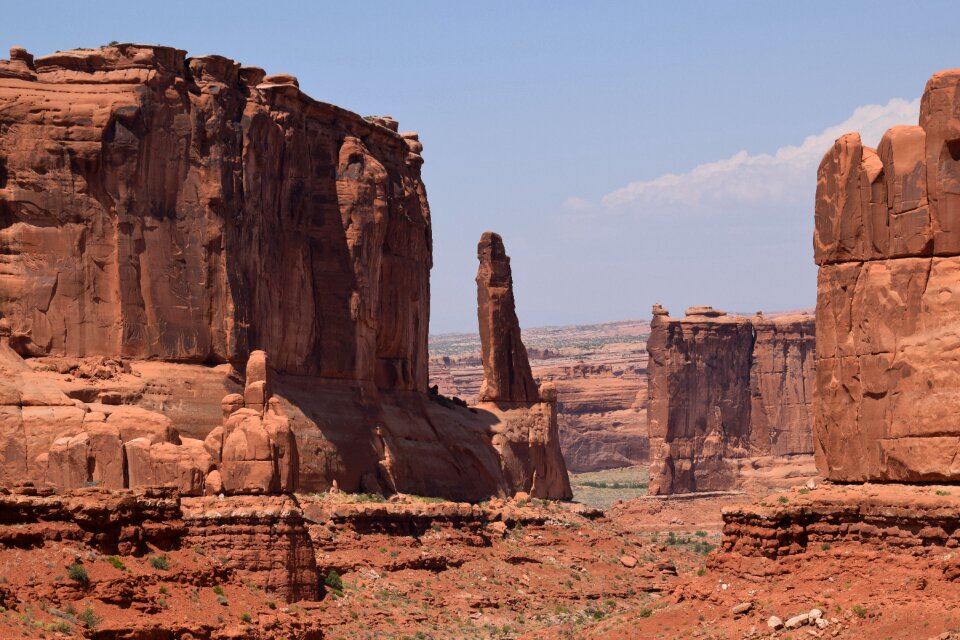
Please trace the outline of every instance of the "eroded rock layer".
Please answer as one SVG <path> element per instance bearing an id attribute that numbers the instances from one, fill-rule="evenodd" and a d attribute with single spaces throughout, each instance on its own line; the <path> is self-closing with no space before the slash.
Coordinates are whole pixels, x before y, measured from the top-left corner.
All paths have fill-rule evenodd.
<path id="1" fill-rule="evenodd" d="M 684 318 L 671 318 L 663 308 L 656 304 L 648 344 L 648 421 L 652 462 L 650 493 L 661 494 L 732 489 L 745 478 L 769 475 L 758 470 L 774 468 L 769 457 L 781 458 L 783 475 L 804 474 L 803 459 L 813 451 L 809 412 L 814 352 L 813 317 L 804 315 L 734 317 L 708 307 L 691 307 Z"/>
<path id="2" fill-rule="evenodd" d="M 0 305 L 9 345 L 58 393 L 33 401 L 15 387 L 0 400 L 4 413 L 0 436 L 18 445 L 1 453 L 19 469 L 38 470 L 52 461 L 70 473 L 53 479 L 60 488 L 90 483 L 125 486 L 116 462 L 119 443 L 136 484 L 178 484 L 185 493 L 323 490 L 335 484 L 346 491 L 399 491 L 469 500 L 530 490 L 565 472 L 558 455 L 520 452 L 552 450 L 540 407 L 470 410 L 431 403 L 427 391 L 427 338 L 432 255 L 430 213 L 420 173 L 422 144 L 388 117 L 365 118 L 306 96 L 294 77 L 245 66 L 219 56 L 187 58 L 183 51 L 163 46 L 124 44 L 36 57 L 18 48 L 0 66 Z M 180 441 L 153 434 L 145 440 L 115 432 L 111 414 L 136 407 L 167 415 Z M 268 354 L 272 374 L 269 393 L 264 378 L 239 373 L 256 349 Z M 227 416 L 219 401 L 226 394 L 242 394 L 230 401 Z M 109 372 L 109 363 L 123 363 L 123 371 Z M 222 425 L 222 441 L 208 436 Z"/>
<path id="3" fill-rule="evenodd" d="M 960 448 L 960 426 L 954 416 L 960 408 L 960 372 L 957 337 L 960 330 L 960 69 L 937 73 L 928 81 L 921 103 L 919 126 L 896 126 L 886 132 L 875 150 L 863 145 L 857 133 L 843 135 L 825 155 L 818 171 L 814 249 L 819 270 L 817 313 L 817 391 L 814 412 L 816 450 L 819 470 L 828 478 L 843 481 L 939 481 L 960 479 L 956 453 Z"/>

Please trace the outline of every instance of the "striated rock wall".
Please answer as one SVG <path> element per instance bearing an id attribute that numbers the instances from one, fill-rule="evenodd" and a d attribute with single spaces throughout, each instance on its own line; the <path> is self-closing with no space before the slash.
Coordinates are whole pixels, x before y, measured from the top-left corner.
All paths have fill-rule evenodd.
<path id="1" fill-rule="evenodd" d="M 812 452 L 809 407 L 813 376 L 813 319 L 808 316 L 753 317 L 731 316 L 709 307 L 691 307 L 684 318 L 671 318 L 663 308 L 655 304 L 649 342 L 648 421 L 652 462 L 650 493 L 663 494 L 732 489 L 740 484 L 742 478 L 769 464 L 756 460 L 750 463 L 754 470 L 743 469 L 745 458 L 802 456 Z M 784 460 L 786 475 L 792 473 Z"/>
<path id="2" fill-rule="evenodd" d="M 317 570 L 313 545 L 310 539 L 303 513 L 296 501 L 288 496 L 262 497 L 234 496 L 226 499 L 213 501 L 207 498 L 184 498 L 182 506 L 185 533 L 180 544 L 187 548 L 199 548 L 212 557 L 221 559 L 221 563 L 244 581 L 279 595 L 289 602 L 320 599 L 320 578 Z"/>
<path id="3" fill-rule="evenodd" d="M 14 547 L 25 548 L 41 546 L 48 541 L 68 540 L 88 545 L 105 554 L 143 554 L 151 548 L 170 549 L 177 544 L 184 531 L 180 516 L 179 495 L 172 489 L 150 488 L 116 492 L 95 488 L 59 495 L 48 492 L 39 492 L 30 485 L 18 487 L 13 491 L 0 490 L 0 547 Z"/>
<path id="4" fill-rule="evenodd" d="M 949 496 L 947 491 L 933 492 L 926 488 L 893 484 L 882 487 L 824 485 L 801 494 L 793 493 L 753 505 L 745 505 L 724 509 L 723 546 L 724 551 L 750 557 L 780 558 L 828 548 L 833 544 L 857 543 L 897 550 L 916 551 L 923 548 L 942 553 L 960 546 L 960 518 L 957 514 L 957 499 Z"/>
<path id="5" fill-rule="evenodd" d="M 46 466 L 47 448 L 71 473 L 53 480 L 65 487 L 93 481 L 116 486 L 117 469 L 104 464 L 119 441 L 139 483 L 177 484 L 185 493 L 260 490 L 267 486 L 308 490 L 399 491 L 469 500 L 530 490 L 552 473 L 549 418 L 537 407 L 469 411 L 431 403 L 427 391 L 427 339 L 432 256 L 430 212 L 420 175 L 422 143 L 388 117 L 365 118 L 306 96 L 292 75 L 272 75 L 218 56 L 188 57 L 169 46 L 122 45 L 67 51 L 37 58 L 18 48 L 0 66 L 0 309 L 8 328 L 10 348 L 25 357 L 43 360 L 44 378 L 72 399 L 89 402 L 103 392 L 111 403 L 144 407 L 168 415 L 187 442 L 130 439 L 109 429 L 109 411 L 84 410 L 61 396 L 36 411 L 18 397 L 0 403 L 14 417 L 0 425 L 4 432 L 22 432 L 26 421 L 46 421 L 39 443 L 16 434 L 11 441 L 27 443 L 2 452 L 21 467 Z M 251 351 L 269 353 L 274 403 L 267 403 L 239 372 Z M 66 362 L 123 359 L 128 370 L 112 379 L 78 384 Z M 244 418 L 222 426 L 239 434 L 230 447 L 205 440 L 223 421 L 219 397 L 243 391 Z M 221 462 L 243 469 L 236 475 L 209 466 Z M 299 453 L 296 476 L 283 452 Z"/>
<path id="6" fill-rule="evenodd" d="M 960 479 L 956 456 L 960 443 L 960 427 L 952 417 L 960 408 L 960 372 L 957 337 L 960 329 L 960 70 L 938 72 L 928 81 L 922 100 L 919 126 L 897 126 L 886 132 L 875 150 L 863 145 L 857 133 L 843 135 L 825 155 L 818 170 L 814 246 L 818 274 L 816 389 L 814 411 L 814 433 L 818 467 L 824 476 L 837 481 L 939 481 Z"/>
<path id="7" fill-rule="evenodd" d="M 291 76 L 274 75 L 216 56 L 185 58 L 185 52 L 166 47 L 121 45 L 99 49 L 67 51 L 37 58 L 25 72 L 18 60 L 0 67 L 0 167 L 0 242 L 4 249 L 4 276 L 0 290 L 0 313 L 11 319 L 27 353 L 72 356 L 110 355 L 192 362 L 243 362 L 253 347 L 268 350 L 278 371 L 373 381 L 386 388 L 426 389 L 425 345 L 429 311 L 430 217 L 420 173 L 420 144 L 414 135 L 398 135 L 395 123 L 370 121 L 305 96 Z"/>

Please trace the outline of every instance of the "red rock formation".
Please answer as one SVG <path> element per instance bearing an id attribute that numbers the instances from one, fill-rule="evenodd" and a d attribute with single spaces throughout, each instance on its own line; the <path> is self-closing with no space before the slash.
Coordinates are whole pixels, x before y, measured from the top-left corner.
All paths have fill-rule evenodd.
<path id="1" fill-rule="evenodd" d="M 647 434 L 647 357 L 645 342 L 650 329 L 647 321 L 621 321 L 594 325 L 579 325 L 525 329 L 523 333 L 534 379 L 555 384 L 558 396 L 557 410 L 561 447 L 567 467 L 571 472 L 587 472 L 645 464 L 649 463 L 649 446 Z M 467 334 L 431 335 L 430 380 L 443 395 L 475 403 L 483 378 L 478 337 Z"/>
<path id="2" fill-rule="evenodd" d="M 960 278 L 960 180 L 960 70 L 937 73 L 929 80 L 921 103 L 920 126 L 899 126 L 886 131 L 876 151 L 863 146 L 857 134 L 845 134 L 824 157 L 818 173 L 816 208 L 815 259 L 820 268 L 818 279 L 815 441 L 819 471 L 830 479 L 845 481 L 932 481 L 960 479 L 960 468 L 953 459 L 960 444 L 960 431 L 950 418 L 960 407 L 960 378 L 953 353 L 958 331 L 957 300 Z"/>
<path id="3" fill-rule="evenodd" d="M 535 470 L 537 456 L 503 454 L 491 441 L 490 430 L 510 431 L 499 412 L 451 411 L 428 401 L 427 338 L 432 256 L 430 214 L 420 174 L 422 144 L 415 133 L 400 133 L 391 117 L 365 118 L 306 96 L 291 75 L 275 75 L 216 56 L 190 58 L 170 47 L 122 44 L 103 48 L 68 51 L 37 58 L 17 48 L 0 67 L 0 313 L 9 324 L 9 348 L 53 367 L 40 377 L 106 416 L 106 405 L 133 404 L 168 415 L 185 438 L 142 441 L 119 434 L 133 478 L 146 482 L 177 483 L 185 493 L 262 490 L 266 485 L 321 490 L 335 482 L 348 491 L 404 491 L 470 500 L 528 490 L 535 475 L 543 485 L 545 469 Z M 10 395 L 0 438 L 15 443 L 2 454 L 38 478 L 56 436 L 70 438 L 57 445 L 54 478 L 61 483 L 117 480 L 104 461 L 115 434 L 91 418 L 92 431 L 81 437 L 84 410 L 59 392 L 39 402 Z M 104 384 L 77 381 L 62 364 L 84 358 L 125 359 L 123 372 L 104 371 Z M 273 391 L 254 380 L 242 390 L 235 371 L 255 347 L 270 353 Z M 239 472 L 207 468 L 218 448 L 199 444 L 222 425 L 223 453 Z M 226 423 L 218 399 L 243 390 L 242 406 L 232 396 Z M 298 478 L 286 454 L 301 452 Z M 516 431 L 537 438 L 542 429 Z"/>
<path id="4" fill-rule="evenodd" d="M 29 337 L 25 351 L 70 356 L 109 355 L 193 362 L 243 362 L 254 345 L 270 352 L 277 371 L 374 381 L 384 387 L 426 390 L 425 341 L 429 308 L 430 219 L 420 174 L 419 141 L 302 94 L 295 80 L 214 56 L 185 59 L 184 52 L 165 47 L 122 45 L 100 49 L 61 52 L 28 62 L 19 52 L 0 74 L 0 127 L 2 243 L 6 257 L 0 311 L 14 323 L 14 332 Z"/>
<path id="5" fill-rule="evenodd" d="M 216 558 L 245 582 L 279 595 L 289 602 L 319 599 L 319 580 L 312 543 L 308 534 L 302 511 L 294 500 L 286 496 L 232 496 L 222 500 L 212 501 L 208 498 L 189 498 L 182 501 L 184 533 L 181 543 L 185 548 L 202 548 L 204 553 Z"/>
<path id="6" fill-rule="evenodd" d="M 215 482 L 221 484 L 225 493 L 291 493 L 296 491 L 299 478 L 299 458 L 296 441 L 282 406 L 271 394 L 269 385 L 266 352 L 254 350 L 247 364 L 244 395 L 230 394 L 220 403 L 224 410 L 225 420 L 223 428 L 212 431 L 203 444 L 217 462 L 219 476 Z"/>
<path id="7" fill-rule="evenodd" d="M 539 400 L 539 392 L 532 374 L 516 313 L 510 260 L 506 253 L 501 237 L 497 233 L 485 232 L 478 245 L 478 257 L 480 264 L 476 278 L 478 295 L 478 316 L 484 377 L 478 398 L 482 402 L 535 402 Z"/>
<path id="8" fill-rule="evenodd" d="M 502 456 L 504 473 L 513 480 L 511 484 L 535 497 L 570 499 L 572 494 L 565 463 L 561 452 L 557 419 L 557 393 L 554 385 L 546 384 L 538 388 L 533 378 L 515 310 L 510 264 L 499 235 L 488 232 L 483 234 L 478 246 L 479 267 L 477 276 L 479 329 L 484 373 L 477 406 L 503 416 L 501 425 L 495 431 L 493 443 Z"/>
<path id="9" fill-rule="evenodd" d="M 652 456 L 650 493 L 662 494 L 731 489 L 739 485 L 745 476 L 764 465 L 754 459 L 769 456 L 801 456 L 812 452 L 809 407 L 813 373 L 813 324 L 810 316 L 753 317 L 731 316 L 709 307 L 691 307 L 683 319 L 670 318 L 665 309 L 655 304 L 647 348 L 650 355 L 648 418 Z"/>
<path id="10" fill-rule="evenodd" d="M 143 554 L 151 548 L 168 549 L 176 546 L 185 530 L 180 519 L 180 505 L 175 490 L 152 488 L 118 492 L 99 489 L 88 489 L 78 492 L 55 495 L 50 492 L 39 492 L 30 485 L 17 487 L 13 492 L 0 490 L 0 548 L 10 546 L 23 548 L 42 545 L 44 541 L 67 540 L 88 544 L 102 553 Z"/>

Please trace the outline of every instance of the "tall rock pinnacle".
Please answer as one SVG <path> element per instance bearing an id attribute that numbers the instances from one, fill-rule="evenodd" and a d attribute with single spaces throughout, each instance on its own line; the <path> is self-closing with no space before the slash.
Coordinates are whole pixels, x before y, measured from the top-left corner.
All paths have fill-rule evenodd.
<path id="1" fill-rule="evenodd" d="M 484 232 L 478 245 L 479 270 L 476 277 L 478 301 L 478 314 L 484 379 L 479 395 L 480 402 L 539 402 L 539 391 L 532 374 L 516 314 L 510 260 L 506 254 L 502 239 L 497 233 Z"/>

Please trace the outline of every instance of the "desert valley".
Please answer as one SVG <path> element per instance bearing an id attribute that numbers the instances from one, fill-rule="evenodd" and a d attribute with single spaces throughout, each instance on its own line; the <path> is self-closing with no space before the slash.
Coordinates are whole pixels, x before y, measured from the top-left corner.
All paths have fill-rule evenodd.
<path id="1" fill-rule="evenodd" d="M 166 46 L 117 42 L 38 55 L 14 45 L 0 70 L 0 638 L 88 638 L 96 640 L 542 639 L 565 638 L 960 638 L 960 424 L 960 170 L 960 70 L 940 71 L 925 84 L 917 122 L 893 126 L 873 149 L 855 131 L 830 138 L 809 191 L 817 308 L 726 311 L 690 299 L 688 308 L 669 310 L 655 300 L 638 301 L 636 319 L 536 327 L 523 320 L 519 267 L 511 237 L 488 231 L 476 238 L 475 281 L 467 281 L 476 331 L 431 331 L 436 223 L 424 180 L 425 144 L 390 116 L 364 116 L 307 95 L 296 76 Z"/>

